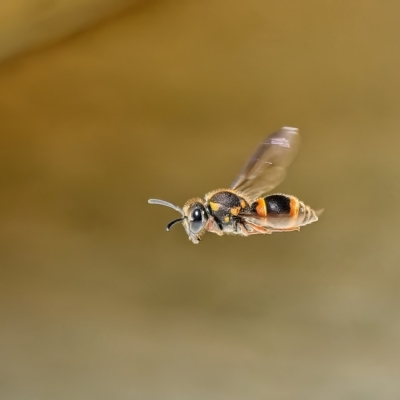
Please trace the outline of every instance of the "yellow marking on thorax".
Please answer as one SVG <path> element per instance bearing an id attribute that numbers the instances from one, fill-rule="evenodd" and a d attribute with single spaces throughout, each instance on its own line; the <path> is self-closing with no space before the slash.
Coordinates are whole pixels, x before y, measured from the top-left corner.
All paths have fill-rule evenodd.
<path id="1" fill-rule="evenodd" d="M 221 205 L 218 203 L 213 202 L 209 202 L 209 204 L 212 210 L 214 211 L 218 211 Z"/>
<path id="2" fill-rule="evenodd" d="M 231 214 L 235 216 L 237 216 L 239 213 L 241 209 L 241 207 L 239 206 L 235 207 L 232 207 L 230 210 Z"/>

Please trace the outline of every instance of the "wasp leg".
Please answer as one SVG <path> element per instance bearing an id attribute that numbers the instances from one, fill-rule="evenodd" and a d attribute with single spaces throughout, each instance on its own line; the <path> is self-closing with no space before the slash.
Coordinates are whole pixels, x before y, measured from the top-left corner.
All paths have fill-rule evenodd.
<path id="1" fill-rule="evenodd" d="M 219 225 L 214 219 L 213 217 L 210 217 L 208 220 L 206 225 L 205 228 L 208 232 L 215 233 L 220 236 L 224 235 L 223 230 Z"/>
<path id="2" fill-rule="evenodd" d="M 271 230 L 265 227 L 251 223 L 246 222 L 244 223 L 240 223 L 239 226 L 243 235 L 243 236 L 247 236 L 255 234 L 272 234 Z"/>
<path id="3" fill-rule="evenodd" d="M 240 232 L 242 235 L 247 237 L 248 236 L 251 234 L 249 230 L 243 225 L 245 224 L 239 223 L 237 226 L 237 232 L 239 227 L 240 231 Z"/>
<path id="4" fill-rule="evenodd" d="M 243 228 L 242 223 L 240 219 L 236 217 L 234 217 L 232 221 L 233 223 L 233 228 L 234 232 L 239 233 L 239 232 L 243 234 Z"/>
<path id="5" fill-rule="evenodd" d="M 286 228 L 274 229 L 270 229 L 271 233 L 274 232 L 285 232 L 296 231 L 300 231 L 300 227 L 294 227 L 290 228 Z"/>

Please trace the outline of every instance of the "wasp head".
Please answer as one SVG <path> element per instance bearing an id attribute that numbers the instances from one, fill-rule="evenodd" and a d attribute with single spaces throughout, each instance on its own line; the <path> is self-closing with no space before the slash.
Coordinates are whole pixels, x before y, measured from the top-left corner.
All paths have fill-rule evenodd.
<path id="1" fill-rule="evenodd" d="M 198 198 L 189 200 L 184 206 L 183 209 L 163 200 L 155 199 L 149 199 L 147 203 L 166 206 L 174 209 L 180 213 L 181 217 L 169 222 L 166 227 L 166 230 L 169 231 L 173 225 L 181 221 L 189 238 L 194 244 L 199 244 L 201 236 L 205 231 L 205 227 L 208 217 L 204 203 L 202 199 Z"/>

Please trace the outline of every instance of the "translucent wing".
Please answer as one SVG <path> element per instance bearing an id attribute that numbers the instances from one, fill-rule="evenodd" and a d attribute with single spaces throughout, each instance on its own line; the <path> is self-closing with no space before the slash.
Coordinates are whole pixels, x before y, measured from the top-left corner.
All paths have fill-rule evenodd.
<path id="1" fill-rule="evenodd" d="M 287 127 L 283 127 L 266 138 L 263 141 L 256 150 L 247 163 L 243 168 L 231 186 L 232 189 L 236 189 L 240 191 L 250 199 L 254 199 L 267 193 L 284 180 L 286 173 L 286 168 L 289 166 L 298 150 L 300 142 L 300 136 L 297 128 Z"/>

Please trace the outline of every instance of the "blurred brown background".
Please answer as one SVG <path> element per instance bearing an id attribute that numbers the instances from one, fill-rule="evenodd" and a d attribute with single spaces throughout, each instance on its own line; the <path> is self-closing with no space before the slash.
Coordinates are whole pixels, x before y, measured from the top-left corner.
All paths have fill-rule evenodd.
<path id="1" fill-rule="evenodd" d="M 365 400 L 400 399 L 400 249 L 399 242 L 400 56 L 399 6 L 393 2 L 363 1 L 146 1 L 18 1 L 1 4 L 0 127 L 0 206 L 0 398 L 9 400 L 168 399 L 244 399 Z M 179 225 L 167 234 L 164 225 L 178 215 L 172 210 L 146 204 L 151 196 L 182 205 L 189 198 L 229 184 L 261 139 L 282 125 L 299 126 L 303 137 L 302 148 L 280 191 L 293 194 L 316 208 L 326 208 L 321 220 L 297 233 L 245 238 L 206 235 L 200 245 L 192 245 Z"/>

